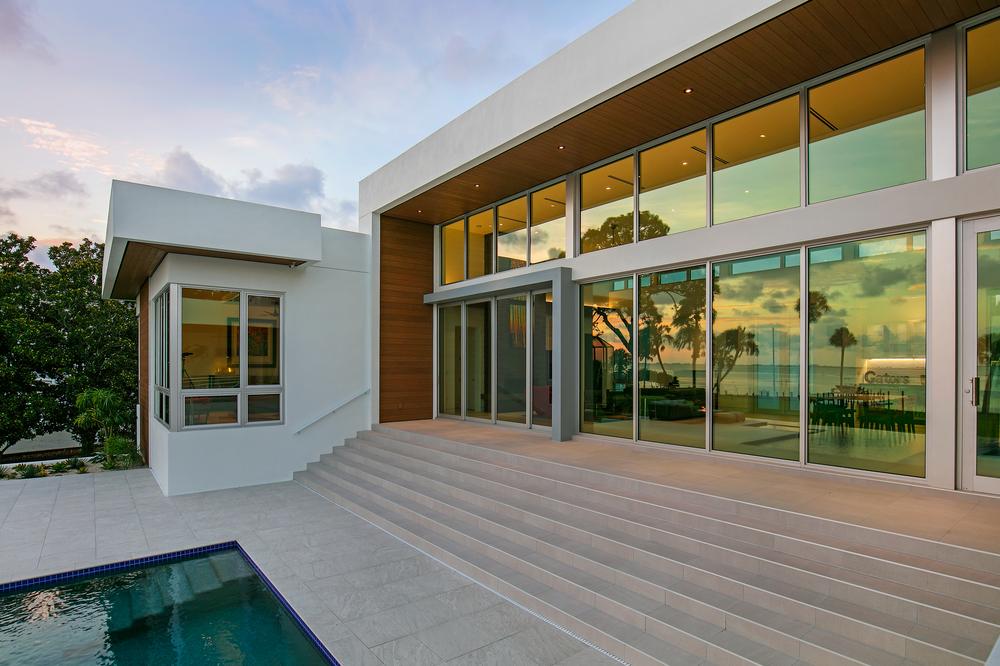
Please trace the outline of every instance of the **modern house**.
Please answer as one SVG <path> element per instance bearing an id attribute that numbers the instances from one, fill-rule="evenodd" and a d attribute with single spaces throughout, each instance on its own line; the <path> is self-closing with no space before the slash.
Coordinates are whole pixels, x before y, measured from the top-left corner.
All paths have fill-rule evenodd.
<path id="1" fill-rule="evenodd" d="M 957 507 L 1000 518 L 1000 376 L 1000 11 L 992 0 L 723 0 L 716 2 L 638 0 L 360 181 L 360 234 L 324 229 L 314 215 L 118 182 L 112 188 L 104 295 L 137 300 L 143 321 L 141 442 L 163 491 L 170 494 L 295 478 L 554 621 L 633 663 L 982 663 L 1000 630 L 1000 529 L 987 521 L 939 531 L 934 521 Z M 825 503 L 795 505 L 818 488 Z"/>

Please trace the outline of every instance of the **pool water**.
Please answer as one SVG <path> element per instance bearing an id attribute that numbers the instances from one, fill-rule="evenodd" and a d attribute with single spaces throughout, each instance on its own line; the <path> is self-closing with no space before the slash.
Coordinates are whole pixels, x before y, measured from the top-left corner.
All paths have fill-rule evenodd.
<path id="1" fill-rule="evenodd" d="M 0 664 L 34 665 L 105 664 L 179 665 L 226 664 L 330 664 L 238 550 L 224 550 L 205 555 L 0 595 Z"/>

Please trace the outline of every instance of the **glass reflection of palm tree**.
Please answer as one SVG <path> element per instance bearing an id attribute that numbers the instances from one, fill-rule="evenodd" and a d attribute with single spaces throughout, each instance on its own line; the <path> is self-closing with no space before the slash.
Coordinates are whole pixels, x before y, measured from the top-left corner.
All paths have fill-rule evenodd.
<path id="1" fill-rule="evenodd" d="M 752 356 L 758 356 L 759 348 L 755 340 L 755 334 L 746 330 L 742 325 L 737 327 L 725 330 L 713 337 L 712 357 L 714 372 L 714 405 L 718 407 L 721 384 L 734 368 L 738 361 L 743 355 Z"/>
<path id="2" fill-rule="evenodd" d="M 829 340 L 831 346 L 840 348 L 840 365 L 839 382 L 838 386 L 844 386 L 844 365 L 846 348 L 853 346 L 857 344 L 857 340 L 853 333 L 845 326 L 836 329 L 831 336 Z"/>

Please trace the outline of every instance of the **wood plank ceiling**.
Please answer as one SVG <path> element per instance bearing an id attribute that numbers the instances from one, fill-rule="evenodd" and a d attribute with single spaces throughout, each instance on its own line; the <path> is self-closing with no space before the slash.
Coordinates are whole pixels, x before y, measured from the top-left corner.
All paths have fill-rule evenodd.
<path id="1" fill-rule="evenodd" d="M 631 148 L 963 20 L 1000 5 L 999 0 L 812 0 L 626 91 L 387 211 L 385 215 L 426 223 L 440 223 Z M 683 93 L 690 86 L 692 94 Z"/>

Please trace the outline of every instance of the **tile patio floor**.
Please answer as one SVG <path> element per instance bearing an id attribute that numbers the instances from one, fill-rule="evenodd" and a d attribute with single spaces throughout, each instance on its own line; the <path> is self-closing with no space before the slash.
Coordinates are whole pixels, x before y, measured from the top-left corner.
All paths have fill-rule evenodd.
<path id="1" fill-rule="evenodd" d="M 0 583 L 9 581 L 236 539 L 344 666 L 480 664 L 592 666 L 618 663 L 538 619 L 354 515 L 293 482 L 164 498 L 148 469 L 26 480 L 0 481 Z"/>

